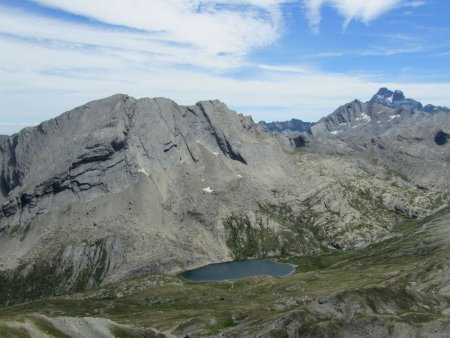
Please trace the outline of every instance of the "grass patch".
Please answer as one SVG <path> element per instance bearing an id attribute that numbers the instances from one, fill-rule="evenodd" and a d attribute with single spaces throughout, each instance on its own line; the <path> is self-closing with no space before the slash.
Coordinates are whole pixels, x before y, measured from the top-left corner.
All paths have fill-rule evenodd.
<path id="1" fill-rule="evenodd" d="M 258 208 L 255 212 L 256 220 L 252 223 L 248 216 L 232 214 L 224 219 L 224 226 L 227 231 L 227 245 L 232 253 L 235 260 L 241 260 L 249 258 L 260 258 L 280 256 L 299 255 L 303 254 L 320 253 L 323 249 L 321 245 L 322 238 L 313 225 L 317 217 L 316 213 L 310 210 L 299 213 L 294 213 L 291 207 L 284 203 L 278 205 L 267 203 L 259 203 Z M 282 229 L 276 231 L 270 227 L 270 222 L 275 222 L 280 225 Z"/>
<path id="2" fill-rule="evenodd" d="M 22 328 L 14 328 L 4 325 L 0 324 L 0 337 L 5 338 L 32 338 L 26 330 Z"/>

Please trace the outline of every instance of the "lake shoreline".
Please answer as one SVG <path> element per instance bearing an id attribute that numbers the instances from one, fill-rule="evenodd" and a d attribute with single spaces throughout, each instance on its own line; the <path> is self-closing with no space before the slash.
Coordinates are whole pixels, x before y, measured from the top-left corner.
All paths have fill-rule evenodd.
<path id="1" fill-rule="evenodd" d="M 247 260 L 233 261 L 209 264 L 195 269 L 185 271 L 179 274 L 179 277 L 184 280 L 191 282 L 214 282 L 233 281 L 251 277 L 261 276 L 284 277 L 291 275 L 296 272 L 296 266 L 290 263 L 285 263 L 271 259 L 249 259 Z"/>

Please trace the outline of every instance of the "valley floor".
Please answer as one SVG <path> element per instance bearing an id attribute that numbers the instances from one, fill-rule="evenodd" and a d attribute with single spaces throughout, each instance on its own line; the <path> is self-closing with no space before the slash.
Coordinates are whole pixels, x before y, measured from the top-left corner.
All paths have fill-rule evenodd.
<path id="1" fill-rule="evenodd" d="M 156 275 L 129 280 L 102 288 L 68 296 L 37 300 L 29 303 L 0 308 L 0 337 L 178 337 L 207 337 L 211 336 L 244 337 L 447 337 L 450 330 L 450 209 L 446 209 L 424 220 L 409 221 L 398 226 L 395 230 L 398 235 L 360 250 L 344 252 L 338 251 L 329 255 L 279 258 L 297 266 L 295 273 L 283 278 L 258 277 L 235 281 L 204 283 L 187 282 L 178 276 Z"/>

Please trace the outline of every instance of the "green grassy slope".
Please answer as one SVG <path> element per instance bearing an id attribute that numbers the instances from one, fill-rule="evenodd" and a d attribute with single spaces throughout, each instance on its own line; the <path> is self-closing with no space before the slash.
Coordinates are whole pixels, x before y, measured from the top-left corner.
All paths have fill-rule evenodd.
<path id="1" fill-rule="evenodd" d="M 66 316 L 73 317 L 100 317 L 143 328 L 153 328 L 179 336 L 195 332 L 213 336 L 225 331 L 230 336 L 252 335 L 263 334 L 269 336 L 289 336 L 288 327 L 298 334 L 319 336 L 334 332 L 337 336 L 371 327 L 373 332 L 395 336 L 400 332 L 420 332 L 424 336 L 437 335 L 450 326 L 449 278 L 450 246 L 450 213 L 448 209 L 424 220 L 409 221 L 400 225 L 395 229 L 398 236 L 357 251 L 337 252 L 320 256 L 307 256 L 287 258 L 281 260 L 297 265 L 295 274 L 281 278 L 257 277 L 232 282 L 192 283 L 175 276 L 157 275 L 130 280 L 103 288 L 69 296 L 44 299 L 0 309 L 0 331 L 4 337 L 27 337 L 23 327 L 8 327 L 8 322 L 24 322 L 36 313 L 52 317 Z"/>

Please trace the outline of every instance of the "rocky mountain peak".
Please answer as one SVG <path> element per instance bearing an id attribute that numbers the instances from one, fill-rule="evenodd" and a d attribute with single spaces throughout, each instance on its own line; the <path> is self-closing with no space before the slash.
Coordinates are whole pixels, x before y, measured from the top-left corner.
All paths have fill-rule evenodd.
<path id="1" fill-rule="evenodd" d="M 429 113 L 434 113 L 439 111 L 443 111 L 450 112 L 450 110 L 446 107 L 439 106 L 435 106 L 431 104 L 424 105 L 420 102 L 416 100 L 411 98 L 407 98 L 402 91 L 397 89 L 393 91 L 385 87 L 381 87 L 377 92 L 367 103 L 376 103 L 392 109 L 397 109 L 418 110 L 423 111 Z"/>
<path id="2" fill-rule="evenodd" d="M 218 241 L 223 216 L 253 200 L 255 196 L 264 196 L 265 190 L 251 187 L 249 181 L 266 177 L 269 183 L 274 175 L 287 176 L 280 165 L 286 162 L 282 147 L 272 136 L 250 118 L 229 110 L 225 104 L 217 100 L 202 101 L 190 106 L 182 106 L 167 98 L 135 98 L 120 94 L 88 103 L 32 128 L 27 128 L 9 137 L 0 137 L 0 241 L 21 244 L 0 245 L 0 271 L 17 267 L 23 260 L 32 265 L 36 258 L 44 263 L 56 255 L 66 257 L 61 265 L 73 271 L 70 276 L 74 281 L 90 262 L 107 264 L 100 278 L 121 278 L 122 274 L 143 269 L 150 271 L 169 270 L 193 263 L 189 258 L 193 251 L 204 253 L 196 261 L 211 262 L 225 259 L 230 254 L 223 241 Z M 127 256 L 131 247 L 138 243 L 143 248 L 140 254 Z M 68 289 L 73 283 L 62 280 L 61 289 Z M 95 285 L 98 281 L 91 279 L 82 285 Z M 171 238 L 170 243 L 160 240 L 160 236 Z M 105 258 L 102 262 L 95 261 L 99 257 Z M 1 259 L 5 251 L 8 259 Z"/>
<path id="3" fill-rule="evenodd" d="M 395 90 L 392 97 L 392 101 L 396 102 L 398 101 L 402 101 L 406 100 L 406 98 L 403 92 L 404 91 L 399 90 Z"/>
<path id="4" fill-rule="evenodd" d="M 393 91 L 385 87 L 381 87 L 378 91 L 371 99 L 368 103 L 377 103 L 393 109 L 401 108 L 406 109 L 413 109 L 422 110 L 422 104 L 414 99 L 406 98 L 403 91 L 397 89 Z"/>
<path id="5" fill-rule="evenodd" d="M 347 130 L 362 126 L 372 122 L 373 109 L 369 105 L 358 100 L 356 100 L 341 106 L 331 114 L 323 118 L 310 128 L 311 134 L 318 135 L 337 135 Z"/>
<path id="6" fill-rule="evenodd" d="M 378 92 L 372 97 L 371 101 L 378 103 L 382 103 L 381 104 L 387 101 L 392 101 L 392 97 L 394 93 L 394 92 L 385 87 L 383 87 L 378 90 Z"/>

